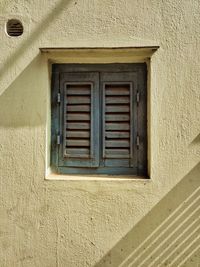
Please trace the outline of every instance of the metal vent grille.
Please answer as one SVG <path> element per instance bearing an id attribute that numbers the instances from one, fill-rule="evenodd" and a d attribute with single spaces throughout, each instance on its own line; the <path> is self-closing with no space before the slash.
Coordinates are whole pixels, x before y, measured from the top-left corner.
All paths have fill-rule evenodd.
<path id="1" fill-rule="evenodd" d="M 23 34 L 23 26 L 21 22 L 20 21 L 15 19 L 12 19 L 8 21 L 6 25 L 6 31 L 8 35 L 13 37 L 17 37 Z"/>

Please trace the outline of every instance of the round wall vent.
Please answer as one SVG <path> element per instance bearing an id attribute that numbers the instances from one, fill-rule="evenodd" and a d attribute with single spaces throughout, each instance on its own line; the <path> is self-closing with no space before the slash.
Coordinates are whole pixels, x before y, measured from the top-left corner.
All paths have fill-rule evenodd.
<path id="1" fill-rule="evenodd" d="M 23 26 L 21 22 L 19 20 L 15 19 L 11 19 L 7 21 L 6 27 L 6 31 L 9 36 L 15 37 L 19 36 L 23 34 Z"/>

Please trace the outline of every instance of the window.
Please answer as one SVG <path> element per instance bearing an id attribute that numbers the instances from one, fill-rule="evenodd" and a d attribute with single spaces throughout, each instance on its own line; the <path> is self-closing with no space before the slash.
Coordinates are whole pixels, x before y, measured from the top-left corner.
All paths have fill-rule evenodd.
<path id="1" fill-rule="evenodd" d="M 52 64 L 52 121 L 51 144 L 51 164 L 57 173 L 70 174 L 109 174 L 120 175 L 124 174 L 141 175 L 147 175 L 147 95 L 146 84 L 147 76 L 145 63 L 137 64 Z"/>

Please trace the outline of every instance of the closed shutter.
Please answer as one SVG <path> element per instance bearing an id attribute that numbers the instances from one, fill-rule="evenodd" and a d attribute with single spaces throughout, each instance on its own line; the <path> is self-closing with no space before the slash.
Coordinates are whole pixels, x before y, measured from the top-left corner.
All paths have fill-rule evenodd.
<path id="1" fill-rule="evenodd" d="M 52 119 L 51 132 L 51 158 L 52 168 L 55 172 L 68 174 L 114 174 L 121 175 L 128 174 L 147 175 L 147 117 L 146 64 L 140 64 L 58 64 L 53 65 L 52 86 L 52 93 L 51 98 L 52 106 L 51 115 Z"/>
<path id="2" fill-rule="evenodd" d="M 99 140 L 99 120 L 94 118 L 98 116 L 98 109 L 99 77 L 98 73 L 63 73 L 61 76 L 61 103 L 60 110 L 63 115 L 61 118 L 61 125 L 62 145 L 59 152 L 62 156 L 60 162 L 61 166 L 80 167 L 97 167 L 99 162 L 98 158 Z"/>
<path id="3" fill-rule="evenodd" d="M 103 91 L 103 155 L 104 167 L 135 167 L 137 163 L 137 151 L 135 145 L 135 134 L 137 125 L 136 120 L 136 116 L 134 113 L 134 109 L 136 110 L 134 98 L 135 98 L 136 80 L 134 73 L 106 73 L 102 75 Z"/>

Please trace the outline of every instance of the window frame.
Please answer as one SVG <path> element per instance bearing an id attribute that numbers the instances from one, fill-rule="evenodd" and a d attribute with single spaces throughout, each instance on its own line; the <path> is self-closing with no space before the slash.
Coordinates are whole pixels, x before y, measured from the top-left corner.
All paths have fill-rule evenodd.
<path id="1" fill-rule="evenodd" d="M 147 68 L 146 63 L 118 63 L 96 64 L 68 64 L 52 64 L 52 75 L 51 98 L 51 166 L 56 173 L 63 174 L 101 174 L 124 175 L 147 176 Z M 137 93 L 139 93 L 139 104 L 137 101 L 136 96 L 134 96 L 136 106 L 137 104 L 137 134 L 140 138 L 140 142 L 139 147 L 137 153 L 137 164 L 136 168 L 129 168 L 126 171 L 123 167 L 117 168 L 108 168 L 104 167 L 99 171 L 92 168 L 64 167 L 59 165 L 58 151 L 59 147 L 57 144 L 57 135 L 60 135 L 60 118 L 62 117 L 60 113 L 60 108 L 57 102 L 57 96 L 60 91 L 60 77 L 61 73 L 67 73 L 86 72 L 99 72 L 103 73 L 108 72 L 112 73 L 123 72 L 133 72 L 137 77 L 138 82 L 137 85 Z M 103 86 L 100 80 L 100 87 L 102 87 L 103 92 Z M 134 137 L 134 142 L 137 142 L 135 135 Z M 100 103 L 102 100 L 102 96 L 99 101 Z M 139 119 L 140 123 L 138 121 Z"/>

